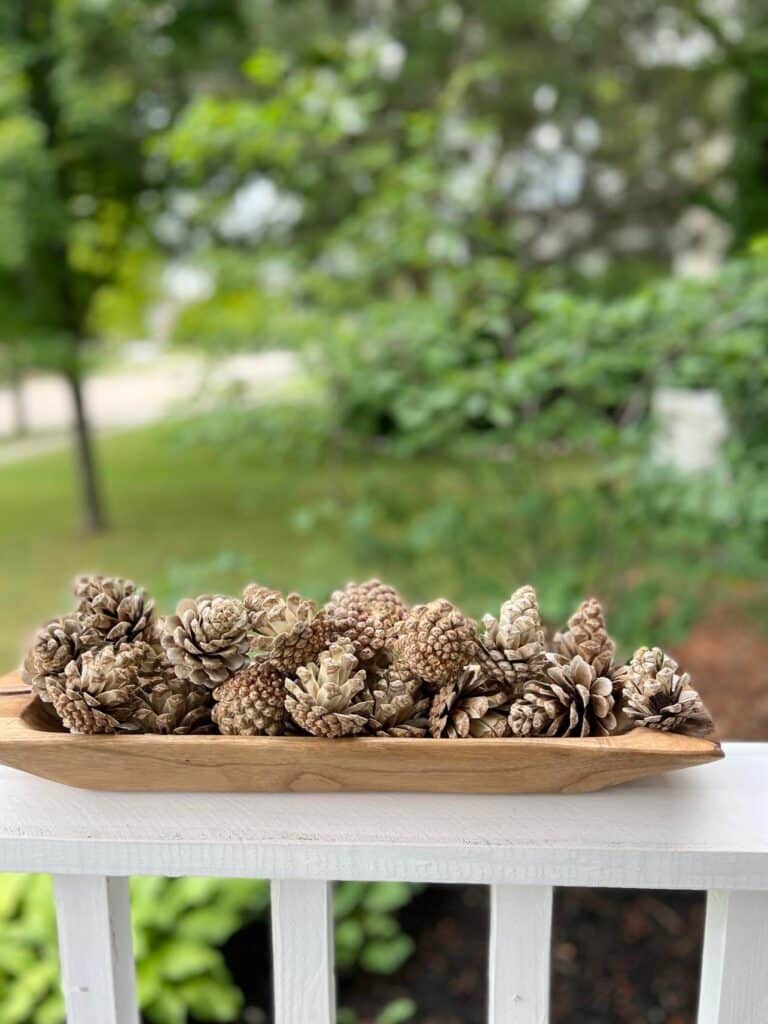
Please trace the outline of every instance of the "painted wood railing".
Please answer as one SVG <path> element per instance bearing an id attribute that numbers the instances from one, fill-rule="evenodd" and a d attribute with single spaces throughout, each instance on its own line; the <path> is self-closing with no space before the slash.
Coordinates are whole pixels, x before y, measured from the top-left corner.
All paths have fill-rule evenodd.
<path id="1" fill-rule="evenodd" d="M 137 1024 L 127 878 L 136 874 L 271 878 L 272 886 L 273 962 L 276 1024 L 335 1024 L 335 997 L 330 886 L 335 879 L 473 883 L 490 885 L 489 1020 L 494 1024 L 544 1024 L 548 1018 L 552 886 L 588 886 L 708 890 L 708 899 L 698 1024 L 768 1024 L 768 744 L 728 744 L 726 761 L 591 795 L 494 796 L 318 794 L 176 795 L 93 793 L 57 785 L 0 768 L 0 871 L 50 872 L 54 875 L 64 992 L 69 1024 Z"/>

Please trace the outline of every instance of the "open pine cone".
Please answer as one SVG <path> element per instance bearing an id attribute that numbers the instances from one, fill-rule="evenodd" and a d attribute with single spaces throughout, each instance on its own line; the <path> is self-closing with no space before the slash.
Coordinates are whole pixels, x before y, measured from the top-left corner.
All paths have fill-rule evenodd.
<path id="1" fill-rule="evenodd" d="M 95 650 L 85 651 L 79 660 L 68 662 L 63 675 L 49 684 L 49 695 L 58 716 L 69 732 L 85 734 L 110 733 L 140 730 L 137 712 L 143 700 L 136 660 L 129 651 L 118 652 L 113 646 L 108 645 Z"/>
<path id="2" fill-rule="evenodd" d="M 101 645 L 152 639 L 154 602 L 148 597 L 142 588 L 137 588 L 133 582 L 119 577 L 81 576 L 75 582 L 74 591 L 78 602 L 76 614 L 80 624 L 82 646 L 88 648 L 97 647 Z"/>
<path id="3" fill-rule="evenodd" d="M 285 730 L 285 689 L 284 674 L 272 661 L 260 660 L 244 667 L 229 680 L 213 691 L 214 701 L 213 718 L 223 735 L 281 735 Z"/>
<path id="4" fill-rule="evenodd" d="M 164 673 L 142 683 L 143 699 L 136 712 L 136 718 L 143 732 L 166 735 L 208 734 L 215 731 L 211 718 L 212 699 L 210 690 L 177 677 L 169 670 Z"/>
<path id="5" fill-rule="evenodd" d="M 473 661 L 477 652 L 477 644 L 474 623 L 448 600 L 439 599 L 426 604 L 414 606 L 400 623 L 396 640 L 393 645 L 397 663 L 405 670 L 429 683 L 434 689 L 457 680 L 466 666 Z"/>
<path id="6" fill-rule="evenodd" d="M 702 735 L 712 731 L 714 726 L 696 690 L 691 687 L 689 673 L 679 673 L 677 662 L 658 648 L 642 647 L 636 651 L 628 667 L 625 685 L 623 710 L 633 724 L 663 731 L 683 732 Z"/>
<path id="7" fill-rule="evenodd" d="M 429 715 L 429 730 L 432 738 L 477 738 L 502 737 L 509 734 L 508 717 L 509 696 L 502 690 L 497 682 L 488 679 L 478 665 L 471 665 L 464 670 L 457 681 L 439 688 L 432 699 Z"/>
<path id="8" fill-rule="evenodd" d="M 298 667 L 296 679 L 286 679 L 286 709 L 299 727 L 314 735 L 334 738 L 359 734 L 365 730 L 372 710 L 372 701 L 364 696 L 366 672 L 359 668 L 352 643 L 342 638 L 319 655 L 318 663 Z"/>
<path id="9" fill-rule="evenodd" d="M 528 585 L 518 588 L 501 607 L 498 620 L 489 615 L 483 617 L 484 631 L 478 644 L 477 659 L 487 677 L 499 680 L 512 696 L 519 696 L 527 682 L 544 677 L 548 662 L 546 655 L 546 639 L 541 620 L 536 593 L 532 586 Z"/>
<path id="10" fill-rule="evenodd" d="M 401 671 L 395 666 L 390 666 L 382 670 L 369 673 L 366 695 L 372 702 L 369 730 L 375 734 L 393 737 L 422 737 L 426 735 L 428 723 L 427 716 L 430 700 L 424 693 L 421 680 Z"/>
<path id="11" fill-rule="evenodd" d="M 294 592 L 284 596 L 278 591 L 252 584 L 244 592 L 244 602 L 248 611 L 252 651 L 257 655 L 265 657 L 274 662 L 286 673 L 295 673 L 299 666 L 315 661 L 321 652 L 327 648 L 334 635 L 326 617 L 322 612 L 318 614 L 315 603 Z"/>
<path id="12" fill-rule="evenodd" d="M 178 678 L 188 680 L 194 684 L 211 688 L 224 682 L 245 664 L 250 643 L 248 635 L 248 618 L 242 601 L 230 597 L 204 595 L 195 599 L 187 599 L 180 602 L 174 615 L 169 616 L 162 622 L 161 642 L 167 659 Z"/>
<path id="13" fill-rule="evenodd" d="M 49 690 L 49 682 L 62 679 L 66 667 L 69 662 L 77 660 L 81 652 L 80 625 L 75 615 L 69 615 L 49 621 L 38 630 L 24 660 L 22 671 L 22 679 L 42 701 L 50 702 Z"/>
<path id="14" fill-rule="evenodd" d="M 577 654 L 570 661 L 550 666 L 544 681 L 533 681 L 526 685 L 523 697 L 511 706 L 508 723 L 515 736 L 604 736 L 614 731 L 617 725 L 614 713 L 613 681 L 608 677 L 598 675 L 593 665 Z"/>

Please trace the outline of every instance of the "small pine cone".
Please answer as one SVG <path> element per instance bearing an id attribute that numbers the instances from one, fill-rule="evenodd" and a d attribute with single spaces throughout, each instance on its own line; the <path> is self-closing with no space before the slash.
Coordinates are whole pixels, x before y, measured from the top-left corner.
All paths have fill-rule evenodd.
<path id="1" fill-rule="evenodd" d="M 561 661 L 569 661 L 578 655 L 592 666 L 598 676 L 608 675 L 612 668 L 615 651 L 615 643 L 608 634 L 603 610 L 599 601 L 593 597 L 584 601 L 569 619 L 567 631 L 556 633 L 553 639 L 554 650 Z"/>
<path id="2" fill-rule="evenodd" d="M 552 723 L 552 719 L 548 713 L 548 705 L 532 703 L 524 697 L 515 701 L 510 708 L 508 720 L 512 736 L 522 738 L 546 735 L 548 730 Z"/>
<path id="3" fill-rule="evenodd" d="M 254 582 L 247 585 L 244 589 L 242 594 L 242 598 L 250 623 L 262 610 L 262 605 L 264 600 L 268 597 L 282 597 L 279 591 Z"/>
<path id="4" fill-rule="evenodd" d="M 335 591 L 331 597 L 327 607 L 355 612 L 361 609 L 366 609 L 373 619 L 391 635 L 395 632 L 396 626 L 406 615 L 408 608 L 400 593 L 393 587 L 374 578 L 359 584 L 352 582 L 348 583 L 344 590 Z"/>
<path id="5" fill-rule="evenodd" d="M 42 701 L 51 701 L 48 691 L 49 681 L 61 679 L 68 663 L 77 660 L 81 652 L 80 627 L 76 616 L 69 615 L 49 621 L 38 630 L 25 657 L 22 669 L 22 679 Z"/>
<path id="6" fill-rule="evenodd" d="M 63 678 L 49 684 L 49 693 L 56 713 L 69 732 L 85 734 L 112 733 L 123 731 L 139 731 L 141 727 L 136 715 L 143 699 L 139 677 L 134 660 L 128 655 L 118 652 L 111 644 L 95 650 L 85 651 L 79 660 L 67 663 Z"/>
<path id="7" fill-rule="evenodd" d="M 637 650 L 628 667 L 625 685 L 623 710 L 633 724 L 663 731 L 673 731 L 700 735 L 712 732 L 714 725 L 697 692 L 690 685 L 690 675 L 684 672 L 679 674 L 677 662 L 658 648 L 643 648 Z"/>
<path id="8" fill-rule="evenodd" d="M 286 673 L 293 674 L 301 666 L 317 660 L 320 653 L 327 648 L 334 635 L 325 613 L 318 613 L 314 602 L 294 593 L 284 596 L 278 591 L 252 585 L 246 589 L 244 599 L 248 610 L 251 638 L 251 650 L 255 654 L 273 661 Z"/>
<path id="9" fill-rule="evenodd" d="M 446 685 L 437 690 L 432 699 L 429 715 L 429 731 L 432 738 L 475 738 L 502 737 L 509 734 L 506 705 L 509 699 L 496 683 L 486 678 L 478 665 L 471 665 L 465 670 L 457 681 Z"/>
<path id="10" fill-rule="evenodd" d="M 478 644 L 477 659 L 487 676 L 501 682 L 512 696 L 519 696 L 527 682 L 544 677 L 548 663 L 546 655 L 546 639 L 540 616 L 536 592 L 532 586 L 528 585 L 518 588 L 501 607 L 499 619 L 488 615 L 483 617 L 484 631 Z"/>
<path id="11" fill-rule="evenodd" d="M 324 609 L 336 637 L 346 637 L 353 643 L 358 660 L 367 662 L 380 659 L 392 642 L 397 628 L 407 612 L 407 606 L 399 593 L 392 587 L 375 578 L 360 584 L 350 582 L 344 590 L 335 591 Z"/>
<path id="12" fill-rule="evenodd" d="M 439 599 L 427 604 L 414 606 L 400 624 L 397 638 L 393 644 L 396 657 L 402 667 L 424 680 L 435 688 L 446 685 L 458 679 L 466 665 L 473 661 L 477 651 L 477 643 L 474 623 L 450 602 L 444 599 Z"/>
<path id="13" fill-rule="evenodd" d="M 297 668 L 297 679 L 286 679 L 286 709 L 298 726 L 313 735 L 333 738 L 360 734 L 366 729 L 372 709 L 372 702 L 363 695 L 367 675 L 358 665 L 351 642 L 340 639 L 319 655 L 318 662 Z"/>
<path id="14" fill-rule="evenodd" d="M 387 630 L 364 605 L 354 605 L 350 602 L 337 606 L 330 604 L 321 613 L 326 621 L 334 639 L 347 639 L 352 643 L 356 657 L 361 662 L 369 662 L 381 657 L 390 641 L 390 635 Z"/>
<path id="15" fill-rule="evenodd" d="M 163 622 L 161 641 L 166 657 L 178 678 L 187 680 L 196 685 L 212 688 L 228 679 L 246 663 L 249 645 L 247 613 L 241 600 L 228 597 L 204 595 L 195 599 L 187 599 L 180 602 L 174 615 L 168 616 Z"/>
<path id="16" fill-rule="evenodd" d="M 117 577 L 81 576 L 75 582 L 74 590 L 77 601 L 77 616 L 80 622 L 82 646 L 86 648 L 94 648 L 102 645 L 151 639 L 154 627 L 153 618 L 154 603 L 141 588 L 137 588 L 134 582 Z"/>
<path id="17" fill-rule="evenodd" d="M 375 734 L 401 738 L 406 737 L 425 737 L 428 725 L 427 716 L 430 700 L 425 694 L 421 680 L 402 672 L 395 665 L 370 673 L 366 695 L 373 702 L 369 730 Z"/>
<path id="18" fill-rule="evenodd" d="M 282 735 L 285 730 L 285 685 L 283 672 L 272 662 L 263 660 L 245 666 L 230 679 L 212 692 L 214 700 L 213 719 L 222 734 L 254 736 L 261 735 Z"/>
<path id="19" fill-rule="evenodd" d="M 210 690 L 178 678 L 170 670 L 142 683 L 143 701 L 136 714 L 136 718 L 144 732 L 166 735 L 208 734 L 215 731 L 211 718 L 212 699 Z"/>
<path id="20" fill-rule="evenodd" d="M 534 712 L 523 712 L 516 702 L 510 713 L 510 727 L 515 735 L 576 736 L 603 736 L 615 731 L 617 722 L 613 712 L 614 707 L 613 684 L 609 677 L 597 675 L 593 666 L 577 654 L 571 661 L 549 666 L 546 681 L 533 681 L 526 686 L 523 699 L 533 707 Z"/>

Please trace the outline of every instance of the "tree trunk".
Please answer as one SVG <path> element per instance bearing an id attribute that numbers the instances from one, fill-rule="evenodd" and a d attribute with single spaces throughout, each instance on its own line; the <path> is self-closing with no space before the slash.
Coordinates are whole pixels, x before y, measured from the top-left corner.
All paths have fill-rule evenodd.
<path id="1" fill-rule="evenodd" d="M 70 388 L 73 403 L 74 415 L 73 429 L 81 481 L 83 502 L 83 526 L 87 532 L 98 532 L 106 528 L 106 524 L 98 484 L 91 429 L 85 411 L 82 383 L 79 368 L 75 367 L 68 371 L 65 376 Z"/>
<path id="2" fill-rule="evenodd" d="M 13 435 L 18 438 L 25 436 L 28 432 L 28 425 L 23 390 L 23 376 L 17 356 L 12 352 L 10 359 L 9 387 L 12 407 L 13 427 Z"/>

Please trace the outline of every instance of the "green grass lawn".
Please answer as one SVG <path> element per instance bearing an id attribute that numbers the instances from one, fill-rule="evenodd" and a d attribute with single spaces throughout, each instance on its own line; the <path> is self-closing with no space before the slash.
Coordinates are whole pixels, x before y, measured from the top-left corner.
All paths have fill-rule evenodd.
<path id="1" fill-rule="evenodd" d="M 184 426 L 167 424 L 100 440 L 99 451 L 111 527 L 94 538 L 79 532 L 73 462 L 70 452 L 60 452 L 0 467 L 0 530 L 4 584 L 0 598 L 0 664 L 12 667 L 33 627 L 70 606 L 69 581 L 78 572 L 93 571 L 127 575 L 149 587 L 165 611 L 183 594 L 236 590 L 251 579 L 321 597 L 348 579 L 378 574 L 401 586 L 413 601 L 445 594 L 476 615 L 493 608 L 517 585 L 531 579 L 539 588 L 546 617 L 557 623 L 580 596 L 593 591 L 606 599 L 615 633 L 628 644 L 680 633 L 717 577 L 740 575 L 723 554 L 679 524 L 660 529 L 643 513 L 626 507 L 617 489 L 586 464 L 554 462 L 532 466 L 486 460 L 404 459 L 380 456 L 309 459 L 299 445 L 277 447 L 263 438 L 208 439 Z"/>

